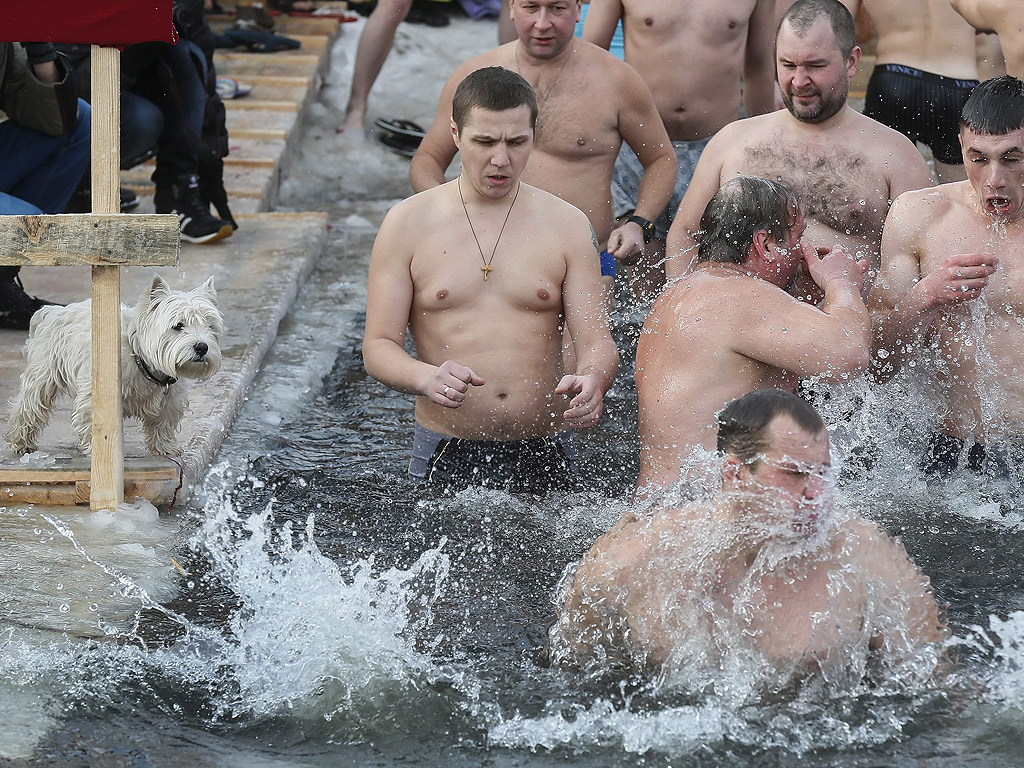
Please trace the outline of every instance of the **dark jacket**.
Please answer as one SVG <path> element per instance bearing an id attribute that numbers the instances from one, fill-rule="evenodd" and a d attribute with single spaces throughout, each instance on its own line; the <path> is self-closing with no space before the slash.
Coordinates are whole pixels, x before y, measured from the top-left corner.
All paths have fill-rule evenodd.
<path id="1" fill-rule="evenodd" d="M 43 83 L 35 76 L 23 47 L 16 43 L 0 43 L 0 111 L 20 126 L 39 131 L 52 136 L 62 135 L 72 130 L 77 122 L 77 98 L 75 89 L 70 77 L 70 69 L 60 57 L 55 60 L 62 79 L 54 84 Z"/>

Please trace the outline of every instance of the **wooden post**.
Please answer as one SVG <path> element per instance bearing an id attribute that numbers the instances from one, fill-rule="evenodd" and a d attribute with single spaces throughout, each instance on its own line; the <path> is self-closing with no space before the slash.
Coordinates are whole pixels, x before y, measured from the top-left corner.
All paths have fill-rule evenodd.
<path id="1" fill-rule="evenodd" d="M 90 509 L 116 509 L 124 499 L 124 449 L 121 392 L 120 315 L 120 274 L 117 266 L 92 266 L 92 399 L 93 411 Z M 91 164 L 93 213 L 120 213 L 120 68 L 119 51 L 115 48 L 92 45 L 91 50 L 92 105 Z"/>

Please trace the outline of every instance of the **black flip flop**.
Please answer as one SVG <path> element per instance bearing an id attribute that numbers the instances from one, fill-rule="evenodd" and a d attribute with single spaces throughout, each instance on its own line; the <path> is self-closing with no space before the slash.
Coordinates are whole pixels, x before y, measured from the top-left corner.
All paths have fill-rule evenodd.
<path id="1" fill-rule="evenodd" d="M 409 158 L 413 157 L 418 147 L 418 143 L 412 143 L 400 136 L 389 133 L 382 133 L 374 132 L 375 141 L 390 151 L 405 157 Z"/>
<path id="2" fill-rule="evenodd" d="M 276 34 L 235 27 L 227 28 L 221 35 L 215 36 L 215 46 L 222 48 L 232 48 L 244 45 L 251 52 L 270 53 L 283 50 L 292 50 L 301 47 L 301 41 Z"/>
<path id="3" fill-rule="evenodd" d="M 400 118 L 375 118 L 374 125 L 385 131 L 401 136 L 405 136 L 419 140 L 425 136 L 425 130 L 413 121 Z"/>

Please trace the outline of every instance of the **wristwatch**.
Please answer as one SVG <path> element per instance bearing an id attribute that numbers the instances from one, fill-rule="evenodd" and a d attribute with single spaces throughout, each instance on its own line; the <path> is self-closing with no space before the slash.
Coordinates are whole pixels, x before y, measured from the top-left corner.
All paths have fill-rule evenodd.
<path id="1" fill-rule="evenodd" d="M 637 223 L 642 229 L 644 244 L 649 244 L 654 235 L 654 231 L 655 227 L 654 223 L 642 217 L 636 215 L 632 215 L 627 220 L 627 222 Z"/>

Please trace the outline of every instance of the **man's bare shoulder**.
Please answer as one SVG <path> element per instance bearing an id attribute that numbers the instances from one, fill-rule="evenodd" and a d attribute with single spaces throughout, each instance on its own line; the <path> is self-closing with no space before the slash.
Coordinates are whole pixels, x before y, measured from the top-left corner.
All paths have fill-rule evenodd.
<path id="1" fill-rule="evenodd" d="M 386 218 L 395 221 L 406 221 L 411 217 L 422 216 L 424 211 L 430 210 L 442 205 L 451 197 L 450 186 L 457 182 L 451 181 L 414 194 L 398 202 L 389 209 Z"/>
<path id="2" fill-rule="evenodd" d="M 542 219 L 557 219 L 568 225 L 585 227 L 589 232 L 590 226 L 589 220 L 580 209 L 561 198 L 540 188 L 521 181 L 520 196 L 526 204 Z"/>
<path id="3" fill-rule="evenodd" d="M 696 529 L 702 518 L 707 512 L 700 503 L 692 503 L 684 506 L 627 511 L 597 542 L 591 552 L 593 557 L 608 566 L 624 567 L 638 561 L 646 561 L 650 559 L 653 550 L 667 543 L 678 544 L 690 538 L 690 533 Z"/>
<path id="4" fill-rule="evenodd" d="M 575 55 L 579 57 L 579 63 L 583 65 L 584 77 L 590 80 L 601 80 L 605 93 L 611 87 L 617 91 L 642 80 L 634 68 L 602 47 L 581 39 L 575 39 L 573 44 L 575 49 Z M 629 93 L 619 95 L 632 95 Z M 577 75 L 581 72 L 578 68 Z"/>
<path id="5" fill-rule="evenodd" d="M 746 146 L 755 142 L 778 142 L 787 129 L 786 110 L 777 111 L 736 120 L 728 123 L 716 132 L 700 155 L 702 160 L 706 155 L 723 157 L 729 155 L 741 155 Z"/>
<path id="6" fill-rule="evenodd" d="M 911 222 L 926 222 L 930 225 L 922 228 L 922 234 L 932 235 L 934 231 L 934 223 L 952 212 L 967 208 L 970 190 L 970 181 L 961 181 L 908 191 L 901 194 L 896 200 L 890 213 L 890 218 L 904 223 Z"/>
<path id="7" fill-rule="evenodd" d="M 737 312 L 744 312 L 752 302 L 760 306 L 765 302 L 783 304 L 787 307 L 796 300 L 782 289 L 766 280 L 740 273 L 732 268 L 700 265 L 688 274 L 668 284 L 652 308 L 651 315 L 656 312 L 691 315 L 695 312 L 702 311 L 709 305 L 718 309 L 726 305 L 734 318 Z"/>
<path id="8" fill-rule="evenodd" d="M 841 129 L 843 135 L 860 144 L 871 146 L 874 154 L 881 158 L 886 158 L 884 150 L 900 152 L 897 160 L 915 153 L 920 159 L 920 154 L 912 141 L 904 134 L 854 109 L 847 107 L 847 114 Z"/>
<path id="9" fill-rule="evenodd" d="M 457 67 L 449 79 L 449 84 L 461 82 L 468 74 L 483 68 L 493 66 L 508 66 L 514 59 L 514 48 L 518 43 L 513 41 L 481 53 L 467 60 Z"/>

